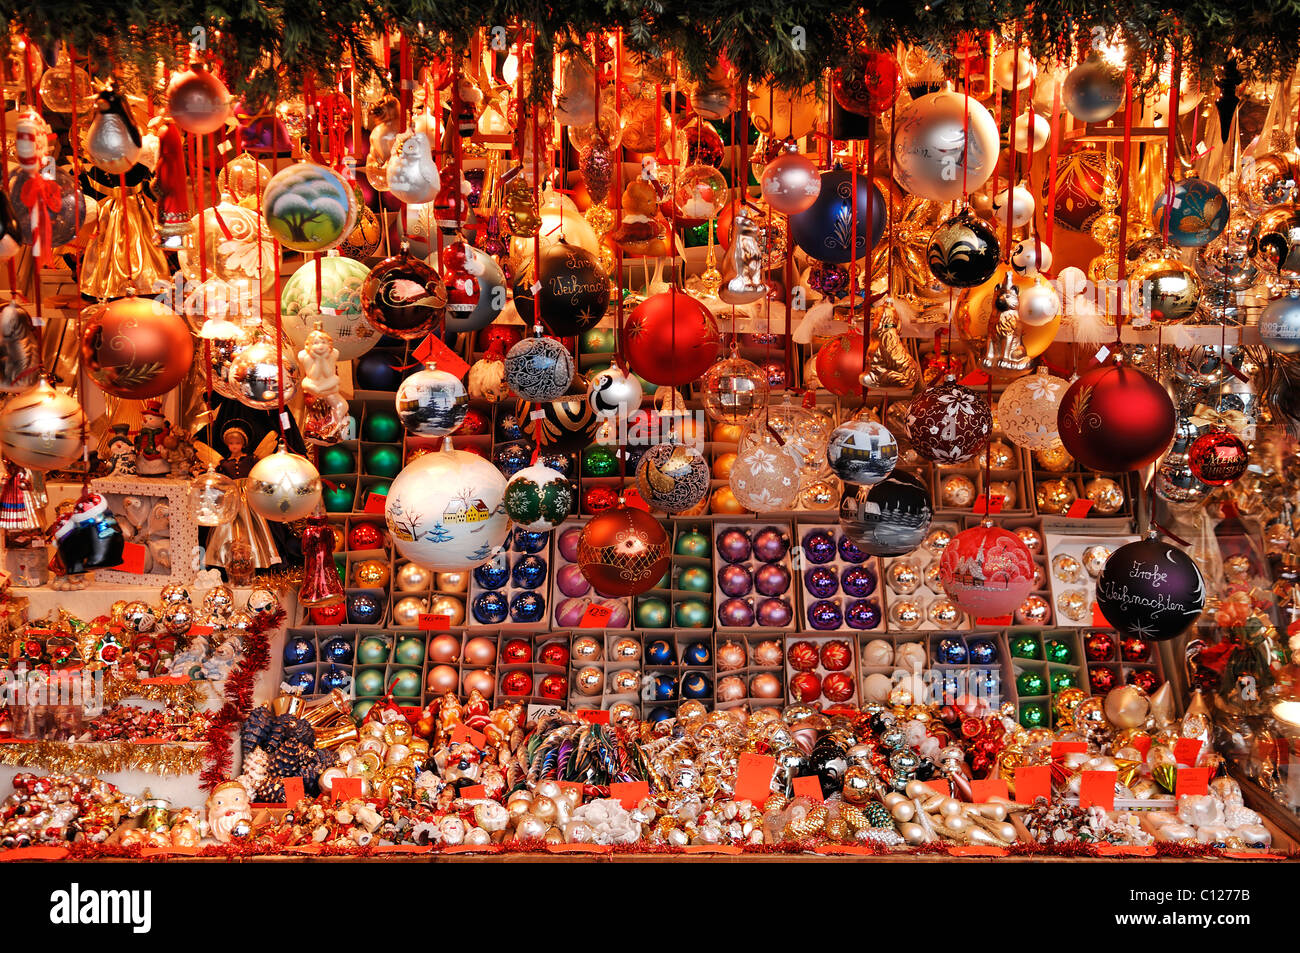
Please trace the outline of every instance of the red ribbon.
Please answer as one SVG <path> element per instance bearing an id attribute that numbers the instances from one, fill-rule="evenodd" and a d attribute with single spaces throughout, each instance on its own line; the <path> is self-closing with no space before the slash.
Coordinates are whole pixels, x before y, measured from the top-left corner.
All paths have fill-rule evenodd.
<path id="1" fill-rule="evenodd" d="M 52 226 L 51 215 L 61 207 L 61 195 L 57 182 L 37 174 L 28 178 L 21 187 L 20 194 L 22 201 L 31 211 L 31 227 L 36 239 L 34 243 L 34 253 L 38 259 L 43 262 L 50 258 L 52 239 Z"/>

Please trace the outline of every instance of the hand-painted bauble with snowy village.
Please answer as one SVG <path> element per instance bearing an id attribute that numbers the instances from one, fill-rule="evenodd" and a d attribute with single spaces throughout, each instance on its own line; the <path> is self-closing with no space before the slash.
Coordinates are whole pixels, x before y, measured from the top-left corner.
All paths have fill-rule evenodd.
<path id="1" fill-rule="evenodd" d="M 940 581 L 946 595 L 959 608 L 978 619 L 1011 615 L 1021 606 L 1034 586 L 1034 562 L 1029 550 L 1018 535 L 996 526 L 986 524 L 970 528 L 956 535 L 944 549 L 940 562 Z"/>
<path id="2" fill-rule="evenodd" d="M 847 483 L 873 485 L 882 481 L 894 470 L 898 455 L 898 445 L 892 433 L 879 422 L 864 418 L 853 418 L 844 422 L 831 433 L 826 450 L 827 463 L 838 477 Z"/>
<path id="3" fill-rule="evenodd" d="M 469 406 L 469 397 L 465 386 L 460 379 L 448 372 L 430 365 L 403 380 L 397 391 L 395 399 L 396 412 L 404 427 L 409 433 L 422 436 L 445 436 L 454 432 L 464 422 Z"/>
<path id="4" fill-rule="evenodd" d="M 411 462 L 393 480 L 385 504 L 385 521 L 400 555 L 429 570 L 449 572 L 473 568 L 483 564 L 504 544 L 510 525 L 503 501 L 507 480 L 489 461 L 475 454 L 451 448 L 449 439 L 440 452 L 424 454 Z"/>
<path id="5" fill-rule="evenodd" d="M 896 470 L 874 486 L 847 485 L 840 501 L 840 526 L 845 535 L 867 554 L 882 556 L 899 556 L 910 552 L 922 543 L 933 516 L 928 488 L 921 480 L 905 471 Z"/>

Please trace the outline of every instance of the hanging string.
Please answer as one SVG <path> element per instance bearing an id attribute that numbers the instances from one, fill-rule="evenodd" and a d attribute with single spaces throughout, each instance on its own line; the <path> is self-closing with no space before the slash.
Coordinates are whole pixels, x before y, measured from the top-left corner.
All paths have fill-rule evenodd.
<path id="1" fill-rule="evenodd" d="M 1126 276 L 1127 236 L 1129 202 L 1132 136 L 1132 115 L 1133 111 L 1132 90 L 1132 70 L 1125 68 L 1125 101 L 1123 125 L 1122 177 L 1120 195 L 1120 221 L 1118 243 L 1117 280 L 1121 286 Z M 1116 327 L 1116 343 L 1117 349 L 1122 343 L 1123 314 L 1117 314 L 1115 323 Z"/>
<path id="2" fill-rule="evenodd" d="M 1181 47 L 1178 36 L 1178 26 L 1176 21 L 1175 26 L 1172 58 L 1167 142 L 1166 149 L 1166 180 L 1164 192 L 1164 214 L 1162 218 L 1162 237 L 1164 242 L 1168 245 L 1170 223 L 1173 208 L 1174 178 L 1178 152 L 1177 133 L 1179 110 L 1179 97 L 1181 81 Z"/>
<path id="3" fill-rule="evenodd" d="M 628 369 L 624 344 L 624 299 L 622 286 L 624 261 L 622 246 L 614 241 L 615 276 L 614 289 L 616 304 L 616 362 L 625 375 Z M 616 234 L 620 234 L 623 221 L 622 193 L 624 172 L 620 146 L 614 153 L 614 190 L 612 194 L 614 207 Z M 616 35 L 617 39 L 614 54 L 614 100 L 616 113 L 621 116 L 622 102 L 621 64 L 622 34 L 621 27 Z M 620 478 L 624 477 L 625 455 L 620 452 Z"/>
<path id="4" fill-rule="evenodd" d="M 1007 190 L 1006 235 L 1004 255 L 1009 267 L 1012 252 L 1013 224 L 1015 189 L 1019 155 L 1015 147 L 1014 134 L 1015 121 L 1019 111 L 1019 56 L 1022 32 L 1018 25 L 1012 52 L 1013 78 L 1011 94 L 1012 100 L 1010 114 L 1010 141 Z"/>

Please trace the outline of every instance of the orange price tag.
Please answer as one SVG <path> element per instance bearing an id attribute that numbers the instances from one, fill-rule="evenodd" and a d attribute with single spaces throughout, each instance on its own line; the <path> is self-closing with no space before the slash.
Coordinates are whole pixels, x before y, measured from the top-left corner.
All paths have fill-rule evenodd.
<path id="1" fill-rule="evenodd" d="M 443 340 L 430 333 L 413 352 L 413 356 L 422 363 L 434 363 L 438 369 L 448 372 L 459 379 L 463 378 L 469 369 L 469 365 L 458 355 L 444 344 Z"/>
<path id="2" fill-rule="evenodd" d="M 959 384 L 966 387 L 979 387 L 988 384 L 990 378 L 988 374 L 983 371 L 973 371 L 959 380 Z"/>
<path id="3" fill-rule="evenodd" d="M 988 779 L 972 780 L 970 784 L 972 800 L 977 803 L 987 802 L 995 798 L 1009 800 L 1009 788 L 1005 779 L 998 778 L 996 779 Z"/>
<path id="4" fill-rule="evenodd" d="M 444 631 L 450 629 L 450 616 L 439 613 L 420 613 L 418 617 L 418 628 L 423 631 Z"/>
<path id="5" fill-rule="evenodd" d="M 1104 615 L 1098 604 L 1094 601 L 1092 604 L 1092 625 L 1096 627 L 1111 628 L 1111 625 Z"/>
<path id="6" fill-rule="evenodd" d="M 457 793 L 460 798 L 467 799 L 483 799 L 487 797 L 486 789 L 481 785 L 469 785 L 458 789 Z"/>
<path id="7" fill-rule="evenodd" d="M 610 720 L 610 712 L 607 710 L 595 709 L 586 708 L 588 709 L 577 709 L 574 713 L 581 719 L 591 724 L 609 724 Z"/>
<path id="8" fill-rule="evenodd" d="M 1051 802 L 1050 765 L 1022 765 L 1015 768 L 1016 802 L 1031 804 L 1040 796 Z"/>
<path id="9" fill-rule="evenodd" d="M 334 778 L 331 787 L 331 797 L 334 802 L 343 801 L 362 797 L 362 779 L 358 777 Z"/>
<path id="10" fill-rule="evenodd" d="M 467 743 L 476 748 L 486 748 L 487 740 L 484 734 L 461 723 L 454 726 L 449 734 L 451 742 Z"/>
<path id="11" fill-rule="evenodd" d="M 285 796 L 284 803 L 292 807 L 305 797 L 305 793 L 303 779 L 300 777 L 286 777 L 282 779 Z"/>
<path id="12" fill-rule="evenodd" d="M 1129 744 L 1139 751 L 1144 762 L 1154 740 L 1148 734 L 1141 734 L 1130 739 Z"/>
<path id="13" fill-rule="evenodd" d="M 951 787 L 948 781 L 940 779 L 936 779 L 924 782 L 929 788 L 939 794 L 946 796 L 951 796 Z"/>
<path id="14" fill-rule="evenodd" d="M 794 797 L 806 797 L 818 803 L 823 802 L 823 795 L 819 779 L 815 776 L 803 776 L 794 778 L 792 784 Z"/>
<path id="15" fill-rule="evenodd" d="M 613 613 L 611 606 L 592 603 L 588 605 L 584 611 L 579 623 L 579 628 L 604 628 Z"/>
<path id="16" fill-rule="evenodd" d="M 1093 501 L 1089 499 L 1077 499 L 1072 502 L 1065 515 L 1068 518 L 1077 519 L 1086 518 L 1093 505 Z"/>
<path id="17" fill-rule="evenodd" d="M 974 502 L 972 509 L 973 514 L 998 514 L 1002 512 L 1005 502 L 1006 497 L 998 493 L 991 496 L 981 494 Z"/>
<path id="18" fill-rule="evenodd" d="M 1176 770 L 1175 797 L 1207 795 L 1210 772 L 1210 767 L 1181 767 Z"/>
<path id="19" fill-rule="evenodd" d="M 1177 763 L 1181 765 L 1194 766 L 1202 746 L 1201 740 L 1196 738 L 1179 738 L 1174 742 L 1173 750 Z"/>
<path id="20" fill-rule="evenodd" d="M 1010 614 L 1005 616 L 987 617 L 980 617 L 976 619 L 976 624 L 980 626 L 999 627 L 1012 625 L 1013 618 Z"/>
<path id="21" fill-rule="evenodd" d="M 733 800 L 747 800 L 759 806 L 766 802 L 771 793 L 771 783 L 776 767 L 776 762 L 773 757 L 744 751 L 739 757 Z"/>
<path id="22" fill-rule="evenodd" d="M 650 512 L 650 506 L 643 498 L 635 487 L 628 487 L 623 493 L 625 505 L 630 508 L 640 509 L 647 512 Z"/>
<path id="23" fill-rule="evenodd" d="M 632 782 L 614 782 L 610 784 L 610 796 L 619 801 L 624 808 L 631 810 L 643 799 L 649 796 L 649 787 L 647 781 L 634 781 Z"/>
<path id="24" fill-rule="evenodd" d="M 386 502 L 386 494 L 377 492 L 372 490 L 368 492 L 364 506 L 364 512 L 368 513 L 379 514 L 384 513 Z"/>
<path id="25" fill-rule="evenodd" d="M 1053 741 L 1051 747 L 1051 756 L 1053 760 L 1057 760 L 1070 753 L 1082 753 L 1087 751 L 1087 746 L 1086 742 L 1080 741 Z"/>
<path id="26" fill-rule="evenodd" d="M 122 562 L 114 568 L 120 571 L 135 574 L 144 574 L 144 562 L 147 550 L 144 545 L 131 542 L 125 542 L 123 548 L 123 555 Z"/>
<path id="27" fill-rule="evenodd" d="M 1108 811 L 1113 810 L 1117 777 L 1117 771 L 1082 771 L 1080 775 L 1080 808 L 1096 806 Z"/>

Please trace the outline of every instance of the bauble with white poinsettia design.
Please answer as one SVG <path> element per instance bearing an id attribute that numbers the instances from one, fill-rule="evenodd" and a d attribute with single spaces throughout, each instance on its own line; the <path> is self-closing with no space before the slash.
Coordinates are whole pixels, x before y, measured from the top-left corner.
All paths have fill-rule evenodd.
<path id="1" fill-rule="evenodd" d="M 910 404 L 906 420 L 909 438 L 915 451 L 924 459 L 941 464 L 961 463 L 973 458 L 987 442 L 992 430 L 992 414 L 987 400 L 975 391 L 958 383 L 954 375 L 949 375 L 937 385 L 919 394 Z"/>
<path id="2" fill-rule="evenodd" d="M 999 429 L 1016 445 L 1031 451 L 1045 450 L 1059 442 L 1057 419 L 1061 399 L 1070 383 L 1040 367 L 1036 373 L 1019 378 L 1008 385 L 997 404 L 996 416 Z"/>

